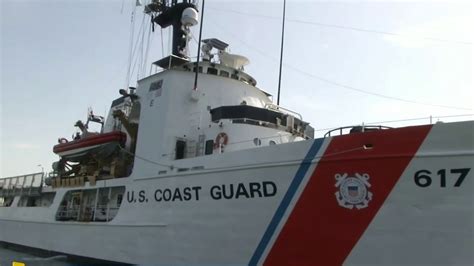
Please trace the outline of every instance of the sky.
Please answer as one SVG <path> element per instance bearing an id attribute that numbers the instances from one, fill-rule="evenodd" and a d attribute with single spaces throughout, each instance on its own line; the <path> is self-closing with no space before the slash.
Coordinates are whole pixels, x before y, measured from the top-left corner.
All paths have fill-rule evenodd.
<path id="1" fill-rule="evenodd" d="M 329 128 L 365 123 L 380 122 L 388 126 L 430 123 L 428 117 L 464 115 L 456 117 L 433 118 L 433 122 L 442 121 L 472 120 L 474 111 L 473 68 L 474 4 L 468 1 L 304 1 L 287 0 L 281 94 L 280 105 L 297 112 L 316 129 L 316 137 L 322 136 Z M 135 6 L 135 0 L 80 0 L 76 1 L 44 0 L 0 0 L 1 21 L 0 53 L 0 178 L 52 169 L 50 164 L 59 158 L 51 152 L 59 137 L 69 138 L 76 130 L 73 126 L 78 119 L 85 120 L 89 106 L 96 114 L 105 115 L 113 99 L 117 98 L 119 89 L 136 84 L 136 80 L 150 74 L 150 64 L 169 53 L 169 29 L 161 30 L 157 26 L 147 46 L 148 30 L 140 31 L 143 19 L 141 8 Z M 257 79 L 258 87 L 274 95 L 275 103 L 277 94 L 283 0 L 247 1 L 206 0 L 202 38 L 218 38 L 230 44 L 231 53 L 244 55 L 251 60 L 245 71 Z M 133 44 L 137 49 L 130 64 L 131 15 L 135 7 Z M 196 54 L 196 40 L 191 42 L 191 56 Z M 411 119 L 424 118 L 396 123 L 390 121 Z M 198 26 L 192 29 L 197 40 Z M 140 59 L 144 57 L 149 46 L 147 61 Z"/>

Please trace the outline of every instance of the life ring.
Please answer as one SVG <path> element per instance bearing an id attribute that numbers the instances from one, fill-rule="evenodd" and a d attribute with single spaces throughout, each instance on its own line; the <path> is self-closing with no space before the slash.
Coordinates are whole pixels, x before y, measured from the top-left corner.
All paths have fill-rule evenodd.
<path id="1" fill-rule="evenodd" d="M 65 138 L 58 138 L 58 143 L 62 144 L 67 143 L 68 143 L 68 140 Z"/>
<path id="2" fill-rule="evenodd" d="M 216 137 L 214 144 L 214 150 L 222 146 L 220 145 L 227 145 L 228 143 L 228 135 L 226 134 L 227 133 L 221 132 Z"/>

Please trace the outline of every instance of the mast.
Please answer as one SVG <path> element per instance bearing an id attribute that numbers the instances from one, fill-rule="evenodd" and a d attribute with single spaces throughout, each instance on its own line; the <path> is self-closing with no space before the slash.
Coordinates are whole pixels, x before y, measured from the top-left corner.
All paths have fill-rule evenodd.
<path id="1" fill-rule="evenodd" d="M 152 2 L 145 7 L 145 12 L 152 16 L 152 22 L 157 24 L 163 29 L 171 26 L 173 27 L 172 48 L 172 54 L 153 63 L 163 68 L 168 68 L 189 62 L 188 49 L 188 45 L 190 37 L 190 27 L 196 25 L 198 22 L 198 11 L 194 0 L 181 0 L 183 1 L 175 0 L 168 1 L 158 0 L 152 0 Z"/>

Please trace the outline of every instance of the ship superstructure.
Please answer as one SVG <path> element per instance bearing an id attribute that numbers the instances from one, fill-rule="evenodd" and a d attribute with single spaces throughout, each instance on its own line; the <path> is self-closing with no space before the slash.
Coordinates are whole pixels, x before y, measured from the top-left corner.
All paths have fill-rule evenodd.
<path id="1" fill-rule="evenodd" d="M 173 27 L 173 54 L 155 62 L 163 71 L 139 80 L 137 87 L 120 90 L 120 96 L 113 101 L 107 117 L 103 118 L 90 112 L 86 122 L 79 121 L 75 124 L 81 131 L 72 139 L 60 138 L 53 151 L 61 157 L 53 166 L 54 172 L 46 177 L 42 173 L 0 179 L 0 241 L 86 257 L 128 263 L 167 265 L 261 265 L 304 265 L 440 263 L 445 264 L 468 264 L 473 262 L 472 252 L 473 242 L 472 168 L 474 157 L 474 121 L 400 128 L 354 126 L 350 133 L 314 140 L 314 130 L 299 114 L 274 104 L 271 95 L 257 87 L 257 81 L 243 69 L 250 61 L 243 56 L 229 53 L 227 43 L 217 39 L 202 39 L 202 60 L 193 63 L 188 56 L 189 28 L 197 24 L 199 11 L 194 1 L 153 2 L 144 8 L 161 28 Z M 101 132 L 88 132 L 89 122 L 101 124 Z"/>

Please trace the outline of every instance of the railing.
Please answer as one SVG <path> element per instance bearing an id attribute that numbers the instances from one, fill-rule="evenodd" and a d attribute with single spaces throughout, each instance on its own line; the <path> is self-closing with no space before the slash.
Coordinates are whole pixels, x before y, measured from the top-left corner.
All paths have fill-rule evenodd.
<path id="1" fill-rule="evenodd" d="M 303 120 L 302 115 L 296 112 L 282 107 L 274 104 L 272 103 L 266 103 L 265 106 L 266 109 L 275 110 L 282 110 L 287 112 L 288 113 L 293 115 L 294 116 L 298 116 L 301 121 Z"/>
<path id="2" fill-rule="evenodd" d="M 416 125 L 422 125 L 426 123 L 431 124 L 441 122 L 447 122 L 466 121 L 465 117 L 474 117 L 474 114 L 461 114 L 459 115 L 437 116 L 431 116 L 426 117 L 408 118 L 404 119 L 390 120 L 371 122 L 365 122 L 362 124 L 367 125 L 396 124 L 391 128 L 398 127 L 404 127 Z M 313 131 L 318 132 L 326 132 L 340 129 L 337 127 L 328 127 L 326 128 L 317 128 Z M 420 122 L 414 122 L 416 121 L 422 121 Z M 350 127 L 345 127 L 348 128 Z"/>
<path id="3" fill-rule="evenodd" d="M 11 177 L 0 179 L 0 197 L 4 197 L 22 195 L 36 195 L 40 193 L 44 184 L 44 173 L 40 172 L 41 173 L 36 173 L 25 175 Z"/>
<path id="4" fill-rule="evenodd" d="M 56 214 L 56 220 L 63 221 L 85 221 L 89 222 L 93 221 L 102 222 L 107 222 L 112 220 L 116 215 L 120 207 L 112 207 L 106 204 L 104 205 L 89 205 L 83 206 L 79 205 L 65 206 L 60 206 Z"/>
<path id="5" fill-rule="evenodd" d="M 77 220 L 79 216 L 80 210 L 80 205 L 74 205 L 69 207 L 67 206 L 60 206 L 56 215 L 56 219 L 59 220 L 63 221 L 66 220 Z"/>
<path id="6" fill-rule="evenodd" d="M 270 122 L 258 120 L 247 118 L 239 118 L 237 119 L 229 119 L 235 124 L 247 124 L 259 126 L 264 127 L 271 128 L 287 132 L 297 136 L 304 137 L 304 132 L 300 131 L 293 130 L 289 130 L 288 127 L 275 124 Z M 253 141 L 253 139 L 248 141 Z M 234 143 L 229 143 L 232 144 L 236 144 Z"/>
<path id="7" fill-rule="evenodd" d="M 339 135 L 343 135 L 344 133 L 343 131 L 347 129 L 351 129 L 349 133 L 354 133 L 365 132 L 370 131 L 387 129 L 391 129 L 391 127 L 384 126 L 378 125 L 374 126 L 370 125 L 363 125 L 361 126 L 350 126 L 342 127 L 334 129 L 331 130 L 326 133 L 325 133 L 324 137 L 330 137 L 333 132 L 339 132 Z"/>

